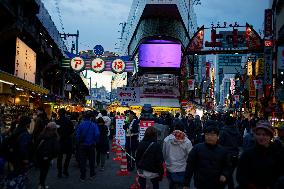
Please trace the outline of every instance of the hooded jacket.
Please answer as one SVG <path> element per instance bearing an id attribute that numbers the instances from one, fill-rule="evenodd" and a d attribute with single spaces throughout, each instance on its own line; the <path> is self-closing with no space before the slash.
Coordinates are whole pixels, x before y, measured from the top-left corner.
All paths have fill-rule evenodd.
<path id="1" fill-rule="evenodd" d="M 175 131 L 164 139 L 163 148 L 163 154 L 165 161 L 167 169 L 170 172 L 184 172 L 186 168 L 186 164 L 187 158 L 189 153 L 192 148 L 192 144 L 190 140 L 187 137 L 184 132 L 177 130 L 175 130 Z"/>

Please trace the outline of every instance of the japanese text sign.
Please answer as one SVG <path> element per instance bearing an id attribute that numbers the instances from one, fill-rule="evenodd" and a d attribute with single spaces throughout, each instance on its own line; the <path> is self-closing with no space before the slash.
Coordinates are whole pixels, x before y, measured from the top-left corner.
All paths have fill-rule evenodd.
<path id="1" fill-rule="evenodd" d="M 144 138 L 145 132 L 148 127 L 153 126 L 154 126 L 154 121 L 142 120 L 140 122 L 139 139 L 138 137 L 139 141 L 140 141 Z"/>
<path id="2" fill-rule="evenodd" d="M 111 66 L 111 70 L 112 69 L 114 73 L 123 73 L 125 71 L 126 65 L 124 61 L 120 59 L 116 59 L 112 62 Z"/>
<path id="3" fill-rule="evenodd" d="M 121 88 L 117 88 L 117 93 L 118 99 L 121 103 L 124 102 L 130 103 L 131 102 L 140 102 L 140 89 L 137 87 L 119 87 Z"/>
<path id="4" fill-rule="evenodd" d="M 123 128 L 124 123 L 125 119 L 123 116 L 116 116 L 116 137 L 115 137 L 117 141 L 118 144 L 119 142 L 119 145 L 124 146 L 125 146 L 125 130 Z"/>
<path id="5" fill-rule="evenodd" d="M 79 57 L 76 57 L 71 60 L 71 65 L 72 69 L 74 69 L 76 71 L 81 71 L 83 68 L 84 70 L 85 64 L 83 59 Z"/>
<path id="6" fill-rule="evenodd" d="M 104 71 L 106 66 L 105 61 L 100 58 L 95 58 L 92 62 L 91 69 L 95 72 L 99 73 Z"/>

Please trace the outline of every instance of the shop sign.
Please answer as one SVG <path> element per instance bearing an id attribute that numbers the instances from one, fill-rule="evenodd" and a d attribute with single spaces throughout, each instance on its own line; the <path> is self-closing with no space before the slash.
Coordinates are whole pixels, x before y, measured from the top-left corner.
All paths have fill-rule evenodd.
<path id="1" fill-rule="evenodd" d="M 259 58 L 256 62 L 256 68 L 255 66 L 256 76 L 263 76 L 264 74 L 264 59 L 263 58 Z"/>
<path id="2" fill-rule="evenodd" d="M 125 71 L 126 65 L 124 61 L 120 59 L 116 59 L 112 62 L 111 67 L 112 71 L 115 73 L 123 73 Z"/>
<path id="3" fill-rule="evenodd" d="M 99 73 L 103 72 L 105 69 L 106 65 L 105 61 L 100 58 L 96 58 L 92 61 L 91 66 L 91 68 L 94 72 Z"/>
<path id="4" fill-rule="evenodd" d="M 140 88 L 138 87 L 121 87 L 117 88 L 117 93 L 118 99 L 121 103 L 124 102 L 129 103 L 133 102 L 137 103 L 140 102 Z"/>
<path id="5" fill-rule="evenodd" d="M 33 83 L 35 83 L 36 63 L 36 53 L 27 45 L 21 40 L 18 37 L 16 40 L 16 49 L 15 66 L 15 70 L 14 74 L 15 76 L 30 82 Z"/>
<path id="6" fill-rule="evenodd" d="M 144 138 L 145 132 L 148 127 L 153 126 L 154 126 L 154 121 L 142 120 L 140 122 L 139 139 L 138 137 L 139 141 L 139 142 Z"/>
<path id="7" fill-rule="evenodd" d="M 194 90 L 194 88 L 195 80 L 193 79 L 189 79 L 188 82 L 188 90 L 190 91 Z"/>
<path id="8" fill-rule="evenodd" d="M 234 95 L 234 98 L 236 102 L 239 102 L 240 98 L 240 96 L 238 95 Z"/>
<path id="9" fill-rule="evenodd" d="M 264 55 L 265 63 L 264 70 L 265 68 L 264 73 L 265 73 L 264 76 L 264 83 L 265 85 L 270 84 L 272 84 L 272 48 L 270 47 L 265 47 L 264 50 Z"/>
<path id="10" fill-rule="evenodd" d="M 250 76 L 251 76 L 253 72 L 252 63 L 250 60 L 247 64 L 247 75 Z"/>
<path id="11" fill-rule="evenodd" d="M 234 78 L 230 78 L 230 84 L 231 82 L 230 90 L 232 95 L 234 95 L 235 91 L 235 79 Z"/>
<path id="12" fill-rule="evenodd" d="M 83 59 L 79 57 L 76 57 L 72 59 L 71 62 L 71 66 L 73 70 L 78 71 L 82 71 L 84 69 L 85 65 L 85 63 Z"/>
<path id="13" fill-rule="evenodd" d="M 284 46 L 279 46 L 278 49 L 278 59 L 277 66 L 278 64 L 278 69 L 284 69 Z"/>
<path id="14" fill-rule="evenodd" d="M 256 89 L 262 89 L 263 87 L 262 88 L 263 84 L 262 80 L 253 80 L 255 88 Z"/>
<path id="15" fill-rule="evenodd" d="M 181 103 L 182 108 L 185 109 L 187 108 L 188 101 L 186 100 L 182 100 Z"/>
<path id="16" fill-rule="evenodd" d="M 125 130 L 123 128 L 124 123 L 125 119 L 123 116 L 116 116 L 116 137 L 115 137 L 117 141 L 118 144 L 122 146 L 125 146 Z"/>
<path id="17" fill-rule="evenodd" d="M 254 76 L 250 76 L 249 79 L 249 97 L 256 97 L 256 92 L 254 84 L 253 80 L 254 82 Z"/>
<path id="18" fill-rule="evenodd" d="M 264 31 L 265 37 L 273 36 L 272 35 L 272 9 L 265 9 L 265 23 L 264 23 L 265 25 L 264 28 L 265 26 Z"/>

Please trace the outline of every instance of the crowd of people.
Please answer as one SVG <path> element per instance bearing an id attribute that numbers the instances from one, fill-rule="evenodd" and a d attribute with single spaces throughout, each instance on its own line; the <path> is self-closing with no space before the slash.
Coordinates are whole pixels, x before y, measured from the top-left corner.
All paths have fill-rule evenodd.
<path id="1" fill-rule="evenodd" d="M 168 135 L 161 141 L 157 141 L 158 130 L 155 126 L 147 128 L 143 140 L 138 142 L 140 120 L 133 111 L 124 112 L 125 120 L 124 126 L 126 142 L 125 147 L 127 154 L 127 167 L 129 171 L 137 171 L 140 188 L 146 189 L 146 180 L 150 179 L 154 189 L 159 189 L 159 182 L 164 178 L 165 170 L 170 189 L 179 188 L 191 188 L 193 179 L 194 187 L 198 189 L 244 189 L 284 189 L 284 125 L 277 128 L 277 138 L 270 122 L 262 118 L 255 118 L 252 114 L 250 119 L 237 118 L 227 115 L 212 115 L 206 119 L 201 119 L 198 115 L 183 117 L 178 113 L 173 117 L 168 114 L 150 117 L 157 123 L 162 124 L 167 128 Z M 61 109 L 49 119 L 43 108 L 38 108 L 33 115 L 19 115 L 13 122 L 11 127 L 1 134 L 0 147 L 0 188 L 13 188 L 10 183 L 17 184 L 19 188 L 24 188 L 24 177 L 32 166 L 39 168 L 39 188 L 46 189 L 46 180 L 52 159 L 57 159 L 57 178 L 70 177 L 69 166 L 73 154 L 78 163 L 80 174 L 80 181 L 85 182 L 87 178 L 93 180 L 96 176 L 96 170 L 104 171 L 106 159 L 109 155 L 109 140 L 113 138 L 115 131 L 115 118 L 113 112 L 109 116 L 106 110 L 85 112 L 81 115 L 69 116 L 65 110 Z M 90 172 L 87 175 L 87 160 Z"/>

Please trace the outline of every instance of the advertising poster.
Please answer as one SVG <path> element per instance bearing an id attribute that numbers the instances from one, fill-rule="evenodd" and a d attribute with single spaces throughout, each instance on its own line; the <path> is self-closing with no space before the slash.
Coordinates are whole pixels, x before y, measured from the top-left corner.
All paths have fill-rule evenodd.
<path id="1" fill-rule="evenodd" d="M 16 44 L 16 49 L 15 66 L 15 70 L 14 74 L 15 76 L 23 79 L 32 83 L 35 83 L 36 63 L 36 53 L 28 46 L 21 40 L 18 38 L 17 37 Z"/>
<path id="2" fill-rule="evenodd" d="M 143 138 L 146 130 L 149 126 L 154 126 L 154 121 L 145 120 L 141 120 L 140 123 L 139 139 L 139 143 Z"/>
<path id="3" fill-rule="evenodd" d="M 115 137 L 117 141 L 117 143 L 121 145 L 121 146 L 125 146 L 125 130 L 123 128 L 124 123 L 125 119 L 123 116 L 116 116 L 116 137 Z"/>

